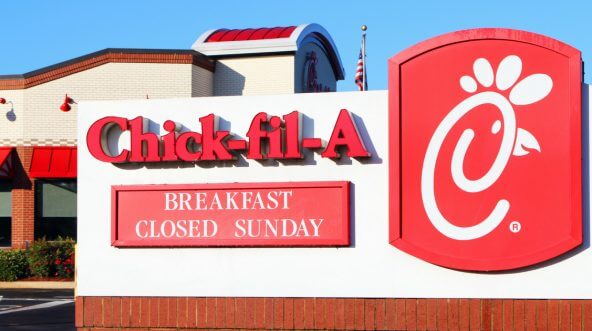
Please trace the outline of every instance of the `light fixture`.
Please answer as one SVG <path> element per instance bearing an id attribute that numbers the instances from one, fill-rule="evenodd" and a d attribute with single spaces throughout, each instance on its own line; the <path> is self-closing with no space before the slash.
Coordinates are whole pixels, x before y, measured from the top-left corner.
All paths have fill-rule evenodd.
<path id="1" fill-rule="evenodd" d="M 75 104 L 76 102 L 70 97 L 66 94 L 65 97 L 63 104 L 60 106 L 60 110 L 64 112 L 67 112 L 71 110 L 71 104 Z"/>
<path id="2" fill-rule="evenodd" d="M 4 105 L 5 104 L 11 104 L 11 108 L 6 114 L 6 118 L 11 122 L 16 120 L 16 115 L 14 112 L 14 106 L 13 102 L 5 99 L 6 98 L 0 97 L 0 104 Z"/>

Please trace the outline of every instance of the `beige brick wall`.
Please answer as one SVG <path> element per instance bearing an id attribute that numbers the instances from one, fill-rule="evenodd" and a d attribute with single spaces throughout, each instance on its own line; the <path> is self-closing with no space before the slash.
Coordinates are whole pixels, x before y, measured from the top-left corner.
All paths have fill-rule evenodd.
<path id="1" fill-rule="evenodd" d="M 275 56 L 247 57 L 235 58 L 219 59 L 216 64 L 216 68 L 214 78 L 214 95 L 218 96 L 227 95 L 259 95 L 282 94 L 289 94 L 294 93 L 294 55 L 279 55 Z"/>
<path id="2" fill-rule="evenodd" d="M 0 106 L 0 146 L 51 146 L 76 144 L 76 119 L 78 108 L 74 103 L 70 112 L 61 112 L 59 108 L 67 94 L 77 101 L 100 100 L 143 99 L 147 95 L 151 98 L 202 97 L 216 95 L 248 95 L 287 94 L 294 93 L 294 55 L 288 55 L 224 59 L 218 60 L 215 73 L 191 64 L 123 63 L 110 63 L 77 73 L 23 90 L 0 90 L 0 95 L 13 103 Z"/>
<path id="3" fill-rule="evenodd" d="M 104 65 L 26 89 L 13 91 L 7 90 L 0 92 L 8 100 L 13 99 L 16 118 L 14 123 L 0 118 L 0 143 L 5 146 L 24 145 L 71 145 L 76 143 L 76 127 L 77 105 L 72 105 L 72 111 L 65 113 L 60 111 L 59 107 L 63 102 L 66 93 L 77 101 L 88 100 L 113 100 L 146 98 L 147 94 L 151 99 L 158 98 L 192 97 L 193 93 L 200 94 L 208 91 L 208 87 L 192 89 L 192 82 L 208 83 L 208 77 L 194 77 L 202 72 L 212 75 L 207 71 L 189 64 L 120 63 L 109 63 Z M 8 111 L 11 105 L 0 105 L 0 112 Z"/>
<path id="4" fill-rule="evenodd" d="M 198 66 L 192 65 L 191 73 L 192 75 L 192 90 L 191 97 L 202 97 L 213 96 L 214 92 L 213 83 L 214 73 Z"/>

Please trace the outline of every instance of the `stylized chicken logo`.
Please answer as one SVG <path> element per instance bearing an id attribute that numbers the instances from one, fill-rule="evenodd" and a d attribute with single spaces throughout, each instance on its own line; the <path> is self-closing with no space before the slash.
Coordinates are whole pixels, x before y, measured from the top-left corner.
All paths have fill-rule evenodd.
<path id="1" fill-rule="evenodd" d="M 503 121 L 497 120 L 491 126 L 491 134 L 502 134 L 501 144 L 496 157 L 488 171 L 479 179 L 468 179 L 464 172 L 463 165 L 467 151 L 475 135 L 474 129 L 466 128 L 454 148 L 450 169 L 454 183 L 462 190 L 469 193 L 475 193 L 485 191 L 498 180 L 509 162 L 511 156 L 526 156 L 530 150 L 542 151 L 539 143 L 531 132 L 517 126 L 515 110 L 512 105 L 529 105 L 540 101 L 550 93 L 553 87 L 553 80 L 548 75 L 540 73 L 529 75 L 517 83 L 522 71 L 522 59 L 515 55 L 509 55 L 502 60 L 497 69 L 495 76 L 491 65 L 487 59 L 479 58 L 473 63 L 473 71 L 476 79 L 467 75 L 460 77 L 460 85 L 465 92 L 472 93 L 477 91 L 477 82 L 488 90 L 474 94 L 462 101 L 447 114 L 437 127 L 428 145 L 423 164 L 421 179 L 421 191 L 424 208 L 431 222 L 438 231 L 447 237 L 457 240 L 472 240 L 485 236 L 496 228 L 505 218 L 510 208 L 510 201 L 501 198 L 487 217 L 475 225 L 466 227 L 456 226 L 443 215 L 437 204 L 434 189 L 434 175 L 440 149 L 449 132 L 461 118 L 482 105 L 490 104 L 496 107 L 502 115 Z M 498 91 L 505 91 L 511 88 L 508 98 L 493 89 L 494 82 Z"/>

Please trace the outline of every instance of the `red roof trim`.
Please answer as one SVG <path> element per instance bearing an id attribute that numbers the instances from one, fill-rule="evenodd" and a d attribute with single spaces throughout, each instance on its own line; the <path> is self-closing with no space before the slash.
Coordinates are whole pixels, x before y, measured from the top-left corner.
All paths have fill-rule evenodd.
<path id="1" fill-rule="evenodd" d="M 4 179 L 8 178 L 12 178 L 14 173 L 13 168 L 11 153 L 14 148 L 15 147 L 0 147 L 0 178 Z"/>
<path id="2" fill-rule="evenodd" d="M 266 28 L 258 28 L 251 36 L 251 40 L 259 40 L 264 39 L 265 35 L 268 33 L 268 29 Z"/>
<path id="3" fill-rule="evenodd" d="M 235 29 L 231 30 L 225 29 L 220 29 L 215 31 L 207 38 L 206 43 L 213 42 L 240 41 L 244 41 L 268 39 L 272 39 L 289 38 L 296 28 L 296 26 L 290 26 L 286 27 L 263 28 L 255 29 L 251 28 L 245 29 Z"/>
<path id="4" fill-rule="evenodd" d="M 282 32 L 281 32 L 279 37 L 282 38 L 286 38 L 290 37 L 293 32 L 296 28 L 296 26 L 292 26 L 284 28 Z"/>
<path id="5" fill-rule="evenodd" d="M 33 178 L 77 178 L 77 147 L 34 147 L 32 157 L 29 174 Z"/>
<path id="6" fill-rule="evenodd" d="M 277 27 L 270 29 L 270 31 L 265 37 L 265 39 L 275 39 L 279 38 L 281 33 L 284 29 L 283 27 Z"/>
<path id="7" fill-rule="evenodd" d="M 235 40 L 239 41 L 248 40 L 251 36 L 256 30 L 254 29 L 243 29 L 245 30 L 241 30 L 236 37 Z"/>
<path id="8" fill-rule="evenodd" d="M 207 41 L 215 42 L 219 41 L 221 37 L 226 33 L 224 32 L 230 31 L 227 29 L 220 29 L 215 31 L 209 36 Z"/>
<path id="9" fill-rule="evenodd" d="M 233 29 L 234 30 L 227 31 L 220 40 L 221 41 L 230 41 L 235 40 L 236 36 L 241 32 L 241 30 Z"/>

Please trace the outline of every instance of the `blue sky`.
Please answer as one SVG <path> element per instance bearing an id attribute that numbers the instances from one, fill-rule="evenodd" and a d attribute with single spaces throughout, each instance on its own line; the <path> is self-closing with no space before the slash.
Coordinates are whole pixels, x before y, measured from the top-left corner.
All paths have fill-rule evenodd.
<path id="1" fill-rule="evenodd" d="M 356 90 L 353 77 L 360 45 L 361 25 L 368 24 L 367 51 L 367 65 L 369 90 L 387 89 L 387 60 L 400 51 L 430 37 L 457 30 L 480 27 L 502 27 L 526 30 L 556 38 L 581 50 L 584 61 L 592 59 L 592 24 L 590 20 L 592 1 L 394 1 L 266 1 L 229 0 L 219 1 L 144 0 L 62 1 L 36 1 L 22 0 L 3 2 L 1 20 L 3 26 L 0 33 L 0 75 L 23 73 L 109 47 L 136 48 L 161 48 L 188 49 L 199 35 L 209 29 L 283 26 L 307 23 L 319 23 L 329 31 L 338 47 L 346 73 L 346 80 L 338 83 L 338 91 Z M 590 83 L 590 73 L 584 79 Z"/>

